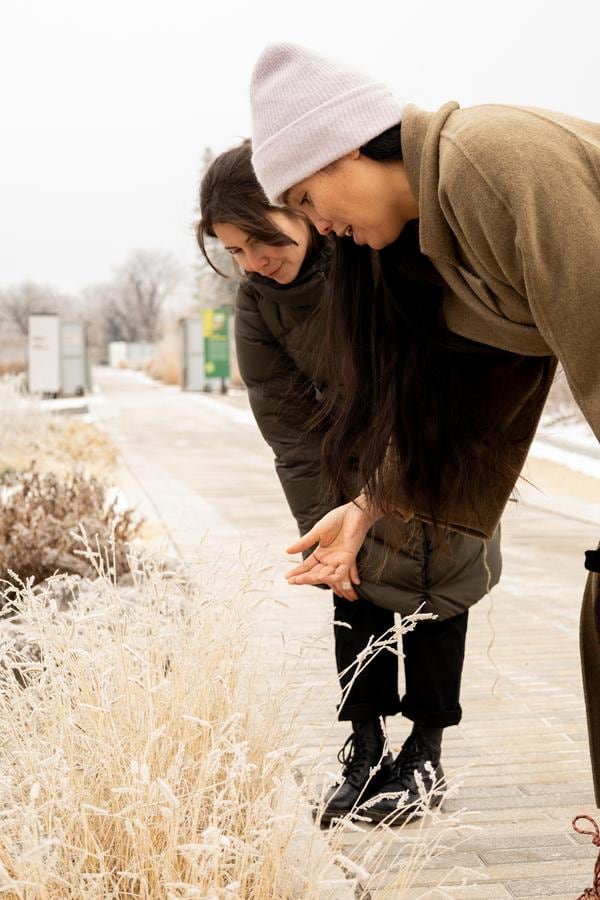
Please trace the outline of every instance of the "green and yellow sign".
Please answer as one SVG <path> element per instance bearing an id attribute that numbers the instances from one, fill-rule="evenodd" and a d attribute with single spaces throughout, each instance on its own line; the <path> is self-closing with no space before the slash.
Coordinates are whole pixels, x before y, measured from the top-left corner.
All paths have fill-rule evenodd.
<path id="1" fill-rule="evenodd" d="M 229 311 L 225 309 L 216 309 L 204 309 L 203 314 L 204 350 L 204 371 L 206 377 L 230 378 L 229 327 Z"/>

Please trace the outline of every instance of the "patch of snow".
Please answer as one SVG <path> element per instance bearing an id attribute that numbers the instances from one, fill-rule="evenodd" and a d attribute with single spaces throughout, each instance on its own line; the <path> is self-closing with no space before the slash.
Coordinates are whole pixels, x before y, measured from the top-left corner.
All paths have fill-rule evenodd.
<path id="1" fill-rule="evenodd" d="M 532 444 L 530 451 L 531 456 L 557 463 L 569 469 L 600 480 L 600 456 L 593 456 L 585 453 L 585 444 L 580 453 L 557 445 L 541 437 L 537 437 Z"/>

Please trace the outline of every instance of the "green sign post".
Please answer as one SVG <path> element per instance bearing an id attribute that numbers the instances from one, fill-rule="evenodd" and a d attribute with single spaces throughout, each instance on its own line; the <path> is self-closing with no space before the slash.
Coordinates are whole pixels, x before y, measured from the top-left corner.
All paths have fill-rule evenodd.
<path id="1" fill-rule="evenodd" d="M 230 377 L 229 326 L 229 310 L 216 308 L 218 309 L 204 309 L 203 314 L 204 352 L 204 372 L 206 377 L 226 379 Z"/>

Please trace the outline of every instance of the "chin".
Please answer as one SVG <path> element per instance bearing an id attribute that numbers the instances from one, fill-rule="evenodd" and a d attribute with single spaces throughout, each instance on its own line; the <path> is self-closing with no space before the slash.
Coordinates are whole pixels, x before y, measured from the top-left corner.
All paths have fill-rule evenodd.
<path id="1" fill-rule="evenodd" d="M 398 234 L 376 235 L 368 238 L 367 243 L 373 250 L 379 251 L 390 245 L 399 237 L 401 232 L 399 230 Z"/>
<path id="2" fill-rule="evenodd" d="M 366 242 L 370 248 L 377 251 L 381 250 L 385 247 L 392 242 L 380 237 L 372 237 L 374 238 L 369 238 Z"/>
<path id="3" fill-rule="evenodd" d="M 291 274 L 289 273 L 278 275 L 273 280 L 282 285 L 287 285 L 293 283 L 297 277 L 300 270 L 300 266 L 297 270 L 293 270 Z"/>

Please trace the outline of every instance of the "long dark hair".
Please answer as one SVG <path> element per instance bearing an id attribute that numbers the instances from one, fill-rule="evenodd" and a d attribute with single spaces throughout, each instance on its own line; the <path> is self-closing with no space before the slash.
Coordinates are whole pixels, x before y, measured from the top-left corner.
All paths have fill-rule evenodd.
<path id="1" fill-rule="evenodd" d="M 347 475 L 352 460 L 358 460 L 358 480 L 384 515 L 405 507 L 422 511 L 438 526 L 447 526 L 452 507 L 475 511 L 491 475 L 499 476 L 512 486 L 518 473 L 511 467 L 511 459 L 519 460 L 519 452 L 511 453 L 503 424 L 506 411 L 497 390 L 498 376 L 527 359 L 471 341 L 447 331 L 442 316 L 443 280 L 429 259 L 420 252 L 417 220 L 406 225 L 397 241 L 378 253 L 345 238 L 336 241 L 334 259 L 324 303 L 326 380 L 330 383 L 319 418 L 330 422 L 322 447 L 324 463 L 334 490 L 347 496 L 353 490 Z M 379 161 L 401 159 L 400 126 L 395 127 L 361 148 L 362 153 Z M 512 433 L 510 440 L 514 450 L 528 437 Z M 543 377 L 538 390 L 545 390 Z"/>
<path id="2" fill-rule="evenodd" d="M 310 232 L 310 239 L 307 257 L 317 250 L 318 235 L 303 214 L 291 209 L 280 209 L 270 204 L 255 176 L 251 160 L 251 142 L 248 138 L 238 146 L 222 153 L 212 162 L 202 179 L 200 190 L 200 207 L 201 217 L 196 228 L 196 236 L 199 247 L 208 264 L 220 275 L 224 275 L 212 261 L 208 252 L 206 238 L 215 238 L 214 223 L 225 223 L 234 225 L 257 240 L 272 246 L 283 246 L 297 243 L 288 235 L 277 227 L 269 217 L 270 212 L 281 212 L 306 222 Z"/>

